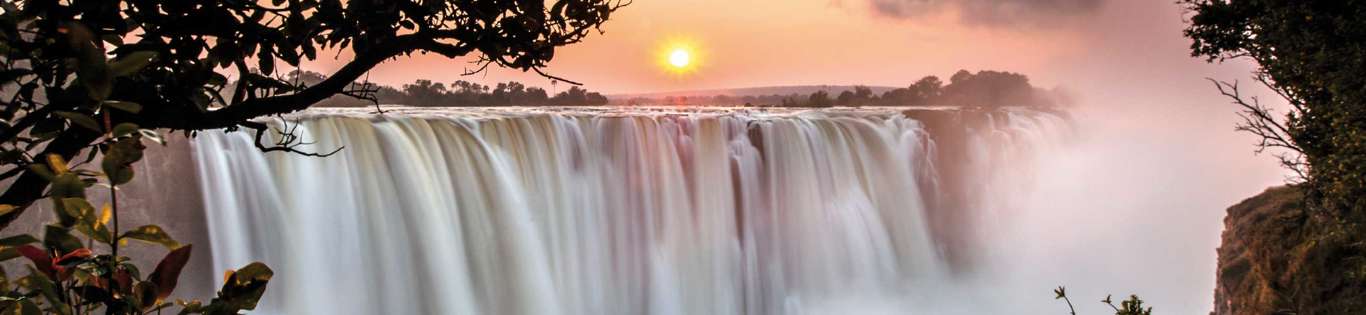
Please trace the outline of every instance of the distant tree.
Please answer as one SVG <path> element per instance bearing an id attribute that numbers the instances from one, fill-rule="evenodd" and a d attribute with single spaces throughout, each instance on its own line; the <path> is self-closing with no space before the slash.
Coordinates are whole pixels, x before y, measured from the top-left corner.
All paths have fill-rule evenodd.
<path id="1" fill-rule="evenodd" d="M 998 107 L 1002 106 L 1023 106 L 1036 105 L 1035 91 L 1026 76 L 1016 73 L 992 71 L 981 71 L 975 74 L 961 69 L 951 77 L 948 85 L 943 87 L 938 98 L 940 103 L 957 105 Z"/>
<path id="2" fill-rule="evenodd" d="M 927 105 L 931 101 L 939 98 L 943 88 L 943 83 L 937 76 L 927 76 L 913 83 L 908 89 L 910 93 L 906 104 L 911 105 Z"/>
<path id="3" fill-rule="evenodd" d="M 430 80 L 420 79 L 411 84 L 404 85 L 402 90 L 405 96 L 405 103 L 418 106 L 436 106 L 441 105 L 446 100 L 448 91 L 446 86 L 442 83 L 436 82 Z"/>
<path id="4" fill-rule="evenodd" d="M 854 95 L 856 100 L 871 100 L 875 97 L 872 91 L 872 89 L 866 86 L 859 85 L 854 87 Z"/>
<path id="5" fill-rule="evenodd" d="M 818 107 L 827 107 L 833 105 L 833 103 L 827 91 L 822 90 L 811 93 L 808 98 L 808 102 L 805 106 Z"/>
<path id="6" fill-rule="evenodd" d="M 548 102 L 549 98 L 548 93 L 544 89 L 537 87 L 531 87 L 526 90 L 524 103 L 527 105 L 542 105 Z"/>
<path id="7" fill-rule="evenodd" d="M 834 103 L 837 105 L 850 106 L 858 106 L 869 105 L 877 101 L 870 87 L 864 86 L 855 86 L 853 90 L 846 90 L 840 93 L 836 98 Z"/>
<path id="8" fill-rule="evenodd" d="M 838 95 L 835 99 L 834 104 L 839 105 L 853 105 L 857 102 L 857 98 L 852 91 L 845 90 Z"/>
<path id="9" fill-rule="evenodd" d="M 606 105 L 609 100 L 602 94 L 595 92 L 590 92 L 577 86 L 570 87 L 570 89 L 560 93 L 550 99 L 548 105 L 576 106 L 585 106 Z"/>

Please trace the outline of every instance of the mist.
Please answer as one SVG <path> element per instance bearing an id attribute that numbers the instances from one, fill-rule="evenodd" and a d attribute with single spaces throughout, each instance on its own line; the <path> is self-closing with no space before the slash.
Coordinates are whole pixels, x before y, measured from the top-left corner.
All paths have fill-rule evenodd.
<path id="1" fill-rule="evenodd" d="M 1218 95 L 1209 79 L 1249 81 L 1254 65 L 1242 60 L 1213 65 L 1189 55 L 1182 9 L 1168 1 L 1085 1 L 1085 7 L 1063 10 L 975 1 L 937 3 L 938 8 L 913 14 L 886 11 L 915 8 L 902 1 L 826 1 L 741 3 L 703 1 L 641 3 L 616 18 L 606 34 L 565 50 L 546 71 L 583 81 L 588 88 L 611 94 L 763 86 L 838 84 L 903 86 L 924 75 L 948 76 L 958 69 L 1015 71 L 1028 75 L 1036 86 L 1054 87 L 1072 94 L 1076 105 L 1068 109 L 1075 125 L 1075 138 L 1028 165 L 1036 176 L 1016 179 L 1015 187 L 1025 187 L 991 217 L 982 217 L 984 244 L 980 266 L 953 279 L 928 279 L 915 285 L 932 287 L 931 293 L 913 297 L 860 295 L 822 305 L 808 305 L 811 313 L 898 313 L 908 309 L 931 313 L 967 314 L 1008 312 L 1063 313 L 1066 305 L 1053 299 L 1052 288 L 1066 286 L 1080 313 L 1097 313 L 1109 308 L 1097 301 L 1112 293 L 1117 300 L 1136 293 L 1162 314 L 1204 314 L 1212 309 L 1217 247 L 1226 208 L 1271 186 L 1283 185 L 1286 174 L 1269 154 L 1254 155 L 1255 138 L 1235 132 L 1235 107 Z M 436 56 L 416 56 L 381 65 L 374 72 L 375 81 L 398 86 L 413 77 L 492 83 L 515 80 L 538 86 L 535 74 L 494 69 L 476 76 L 458 76 L 433 65 L 450 63 Z M 699 43 L 705 59 L 693 77 L 668 76 L 651 67 L 660 36 L 686 38 Z M 1250 90 L 1273 105 L 1282 105 L 1267 90 Z M 334 66 L 322 61 L 309 69 L 325 72 Z M 873 34 L 878 40 L 848 37 L 850 33 Z M 1067 6 L 1063 1 L 1041 1 L 1052 6 Z"/>
<path id="2" fill-rule="evenodd" d="M 1038 161 L 1033 191 L 989 233 L 996 239 L 989 266 L 984 268 L 964 300 L 945 304 L 944 309 L 967 313 L 1000 312 L 1021 307 L 1033 313 L 1066 311 L 1062 301 L 1053 301 L 1052 286 L 1064 285 L 1080 313 L 1102 313 L 1109 308 L 1097 301 L 1112 293 L 1117 301 L 1136 293 L 1158 312 L 1174 314 L 1203 314 L 1212 310 L 1216 254 L 1226 208 L 1269 187 L 1284 184 L 1287 174 L 1268 153 L 1254 154 L 1255 137 L 1233 131 L 1237 118 L 1234 106 L 1216 92 L 1208 78 L 1249 82 L 1253 65 L 1242 61 L 1215 66 L 1189 56 L 1186 40 L 1180 36 L 1182 11 L 1167 2 L 1112 1 L 1092 19 L 1083 38 L 1091 49 L 1048 65 L 1054 69 L 1036 74 L 1053 77 L 1076 96 L 1080 105 L 1072 110 L 1078 132 L 1075 142 Z M 1265 90 L 1254 90 L 1263 100 L 1282 107 L 1284 103 Z M 992 305 L 989 310 L 971 309 L 961 305 Z"/>

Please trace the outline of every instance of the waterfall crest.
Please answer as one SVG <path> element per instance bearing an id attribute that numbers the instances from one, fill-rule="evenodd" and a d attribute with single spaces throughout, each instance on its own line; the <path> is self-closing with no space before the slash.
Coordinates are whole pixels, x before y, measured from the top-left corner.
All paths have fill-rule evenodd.
<path id="1" fill-rule="evenodd" d="M 247 133 L 205 132 L 192 145 L 203 192 L 216 271 L 262 260 L 278 271 L 259 310 L 267 314 L 795 314 L 855 294 L 897 295 L 949 276 L 971 259 L 971 228 L 994 211 L 1008 211 L 1008 206 L 970 196 L 983 189 L 1013 190 L 1005 179 L 1031 175 L 1010 165 L 1066 137 L 1068 125 L 1060 114 L 1021 110 L 972 111 L 955 109 L 853 109 L 758 111 L 738 109 L 406 109 L 379 116 L 356 110 L 315 110 L 298 116 L 298 132 L 319 150 L 346 147 L 333 157 L 317 158 L 278 153 L 261 154 Z"/>

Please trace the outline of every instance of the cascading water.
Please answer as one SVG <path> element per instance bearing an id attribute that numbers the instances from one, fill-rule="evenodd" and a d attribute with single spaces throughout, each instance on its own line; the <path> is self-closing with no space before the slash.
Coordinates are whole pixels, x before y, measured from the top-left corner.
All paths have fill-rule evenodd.
<path id="1" fill-rule="evenodd" d="M 1003 177 L 1030 176 L 1011 165 L 1065 136 L 1067 122 L 1057 114 L 1025 110 L 970 111 L 955 109 L 874 109 L 784 110 L 631 108 L 627 109 L 429 109 L 395 108 L 380 116 L 361 110 L 318 110 L 298 115 L 300 135 L 317 149 L 346 148 L 327 159 L 258 151 L 247 133 L 203 133 L 194 143 L 216 271 L 262 260 L 277 270 L 259 311 L 267 314 L 775 314 L 817 311 L 850 297 L 895 296 L 929 288 L 972 255 L 955 253 L 971 241 L 966 228 L 1005 206 L 972 198 L 968 192 L 1002 186 Z"/>

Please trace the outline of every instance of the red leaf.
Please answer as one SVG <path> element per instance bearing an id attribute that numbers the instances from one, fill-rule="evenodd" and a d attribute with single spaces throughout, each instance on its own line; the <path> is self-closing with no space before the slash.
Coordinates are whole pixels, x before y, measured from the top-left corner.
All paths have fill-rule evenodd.
<path id="1" fill-rule="evenodd" d="M 188 261 L 191 249 L 191 245 L 186 245 L 171 251 L 166 255 L 149 276 L 149 280 L 156 284 L 157 292 L 157 300 L 163 300 L 171 294 L 175 287 L 180 273 L 184 266 Z"/>
<path id="2" fill-rule="evenodd" d="M 31 245 L 24 245 L 16 248 L 19 253 L 32 261 L 37 269 L 47 274 L 51 278 L 55 278 L 55 274 L 53 270 L 51 258 L 48 253 L 44 250 Z"/>
<path id="3" fill-rule="evenodd" d="M 126 288 L 132 288 L 132 281 L 131 274 L 126 270 L 121 268 L 114 273 L 114 285 L 117 286 L 113 288 L 113 292 L 126 292 Z"/>
<path id="4" fill-rule="evenodd" d="M 92 255 L 92 250 L 85 248 L 80 248 L 64 255 L 58 259 L 53 263 L 59 265 L 68 260 L 68 259 L 87 258 Z"/>

